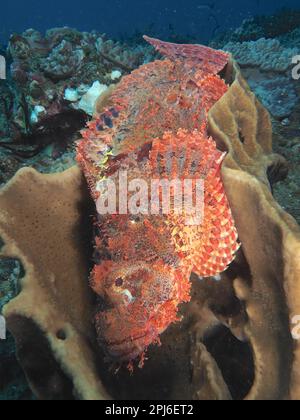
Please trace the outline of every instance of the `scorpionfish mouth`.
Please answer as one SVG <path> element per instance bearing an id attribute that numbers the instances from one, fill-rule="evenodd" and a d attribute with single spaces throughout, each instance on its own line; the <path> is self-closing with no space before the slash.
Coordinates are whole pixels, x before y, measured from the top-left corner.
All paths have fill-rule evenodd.
<path id="1" fill-rule="evenodd" d="M 159 343 L 159 335 L 166 330 L 169 325 L 178 320 L 178 303 L 190 301 L 190 283 L 188 278 L 183 281 L 183 271 L 166 266 L 162 261 L 152 265 L 148 265 L 143 262 L 132 264 L 124 263 L 121 267 L 111 261 L 106 261 L 94 269 L 91 281 L 91 285 L 99 297 L 99 301 L 95 321 L 97 332 L 100 339 L 100 344 L 111 358 L 120 361 L 132 361 L 142 354 L 150 344 Z"/>

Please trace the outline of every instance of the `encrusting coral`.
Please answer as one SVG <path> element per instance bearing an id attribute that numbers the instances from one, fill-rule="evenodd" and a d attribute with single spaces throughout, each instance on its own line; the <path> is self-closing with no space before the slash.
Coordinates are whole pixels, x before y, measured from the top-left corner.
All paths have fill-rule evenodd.
<path id="1" fill-rule="evenodd" d="M 22 169 L 0 193 L 0 234 L 5 244 L 1 256 L 17 258 L 22 262 L 27 276 L 21 280 L 21 293 L 5 307 L 4 313 L 17 343 L 19 359 L 36 394 L 41 398 L 56 398 L 59 393 L 62 398 L 102 399 L 109 395 L 118 399 L 192 398 L 199 399 L 300 399 L 299 375 L 300 344 L 292 340 L 290 318 L 300 313 L 300 229 L 294 220 L 279 207 L 271 193 L 271 185 L 285 176 L 287 171 L 284 159 L 272 152 L 272 131 L 269 115 L 251 92 L 234 63 L 229 63 L 224 77 L 231 87 L 208 113 L 209 133 L 217 143 L 219 149 L 228 152 L 222 167 L 223 181 L 242 244 L 239 255 L 222 276 L 222 281 L 192 277 L 192 291 L 191 302 L 181 308 L 183 322 L 170 327 L 161 337 L 162 346 L 149 348 L 149 359 L 143 369 L 137 370 L 131 377 L 125 369 L 114 375 L 104 362 L 102 352 L 95 347 L 91 316 L 94 304 L 88 288 L 89 259 L 87 253 L 91 240 L 86 227 L 93 210 L 89 206 L 88 193 L 80 172 L 77 167 L 59 175 L 41 175 L 30 169 Z M 45 373 L 45 379 L 40 382 L 41 372 Z"/>

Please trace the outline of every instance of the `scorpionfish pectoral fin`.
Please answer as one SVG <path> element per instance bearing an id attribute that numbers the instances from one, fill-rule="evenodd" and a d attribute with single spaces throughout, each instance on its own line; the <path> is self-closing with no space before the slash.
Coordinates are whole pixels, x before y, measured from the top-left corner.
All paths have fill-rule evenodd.
<path id="1" fill-rule="evenodd" d="M 221 176 L 221 166 L 226 154 L 217 150 L 215 141 L 204 133 L 197 130 L 191 131 L 180 129 L 176 134 L 167 131 L 162 138 L 154 140 L 150 156 L 150 162 L 153 176 L 158 174 L 165 179 L 181 181 L 180 189 L 184 191 L 184 203 L 180 203 L 180 212 L 173 210 L 167 216 L 166 223 L 173 238 L 175 248 L 184 265 L 201 277 L 216 276 L 225 271 L 233 260 L 240 245 L 232 213 L 226 195 Z M 174 184 L 171 192 L 176 203 L 176 185 Z"/>

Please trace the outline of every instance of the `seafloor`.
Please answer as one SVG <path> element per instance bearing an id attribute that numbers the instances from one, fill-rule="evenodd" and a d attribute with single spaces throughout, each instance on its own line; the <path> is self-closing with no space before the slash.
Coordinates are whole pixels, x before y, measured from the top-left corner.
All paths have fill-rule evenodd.
<path id="1" fill-rule="evenodd" d="M 6 80 L 0 81 L 0 185 L 4 185 L 21 167 L 31 166 L 44 173 L 61 171 L 75 164 L 74 144 L 80 130 L 91 116 L 93 104 L 96 96 L 108 86 L 118 82 L 120 77 L 142 64 L 157 58 L 150 47 L 143 43 L 139 37 L 129 40 L 126 44 L 110 40 L 100 33 L 82 33 L 67 28 L 49 30 L 45 36 L 31 29 L 22 34 L 12 36 L 8 48 L 2 49 L 10 69 Z M 239 63 L 251 87 L 271 113 L 274 131 L 274 150 L 284 156 L 290 164 L 290 171 L 286 180 L 277 184 L 274 189 L 274 194 L 281 205 L 300 223 L 300 80 L 294 80 L 292 58 L 297 55 L 297 47 L 300 43 L 300 14 L 291 13 L 265 18 L 256 18 L 245 21 L 237 30 L 219 36 L 211 42 L 212 47 L 230 50 Z M 0 400 L 29 399 L 33 398 L 16 360 L 12 336 L 0 344 Z M 0 262 L 0 310 L 7 301 L 18 293 L 17 280 L 22 269 L 17 262 L 9 260 Z"/>

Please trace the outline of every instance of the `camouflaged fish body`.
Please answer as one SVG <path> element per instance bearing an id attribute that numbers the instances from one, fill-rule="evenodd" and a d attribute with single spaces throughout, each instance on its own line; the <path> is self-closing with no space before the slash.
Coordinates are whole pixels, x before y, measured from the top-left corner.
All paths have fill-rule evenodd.
<path id="1" fill-rule="evenodd" d="M 173 322 L 178 321 L 178 304 L 190 301 L 190 276 L 193 271 L 201 277 L 214 276 L 224 271 L 232 261 L 239 246 L 235 227 L 221 178 L 221 168 L 225 154 L 217 150 L 215 142 L 207 133 L 207 112 L 228 90 L 227 84 L 217 75 L 226 67 L 229 57 L 226 53 L 195 45 L 178 45 L 166 43 L 144 37 L 168 58 L 145 65 L 123 78 L 112 94 L 103 111 L 96 115 L 82 134 L 82 139 L 78 145 L 78 161 L 84 171 L 94 200 L 98 200 L 102 190 L 98 187 L 105 179 L 113 180 L 120 195 L 120 173 L 127 173 L 127 182 L 142 178 L 148 182 L 150 192 L 150 180 L 157 179 L 202 180 L 204 184 L 204 212 L 201 224 L 187 225 L 187 213 L 178 214 L 172 210 L 167 214 L 123 214 L 119 206 L 114 214 L 99 215 L 96 222 L 95 257 L 96 263 L 91 276 L 91 286 L 99 298 L 96 316 L 96 326 L 99 342 L 109 355 L 117 361 L 131 361 L 142 355 L 149 345 L 159 341 L 159 336 Z"/>

